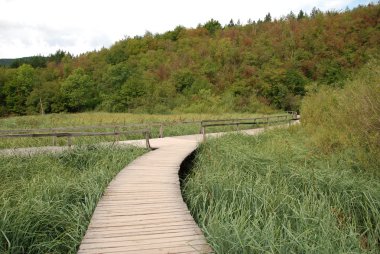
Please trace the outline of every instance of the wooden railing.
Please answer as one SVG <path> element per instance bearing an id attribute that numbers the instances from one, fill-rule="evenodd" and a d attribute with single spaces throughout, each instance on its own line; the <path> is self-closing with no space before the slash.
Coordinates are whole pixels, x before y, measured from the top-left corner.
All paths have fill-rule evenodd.
<path id="1" fill-rule="evenodd" d="M 151 149 L 149 140 L 150 136 L 150 129 L 134 130 L 123 131 L 103 132 L 54 132 L 58 130 L 58 129 L 67 131 L 69 129 L 59 128 L 54 129 L 48 129 L 20 130 L 22 131 L 16 130 L 12 130 L 9 132 L 3 130 L 0 135 L 0 138 L 28 138 L 33 137 L 31 138 L 44 137 L 53 137 L 53 145 L 56 145 L 56 141 L 55 138 L 67 137 L 67 145 L 70 146 L 72 145 L 72 137 L 97 136 L 113 136 L 118 137 L 121 135 L 142 134 L 144 136 L 147 149 Z M 29 133 L 34 131 L 40 133 Z M 87 128 L 82 129 L 89 129 L 89 127 L 85 127 Z M 17 132 L 24 132 L 22 133 L 15 133 Z"/>
<path id="2" fill-rule="evenodd" d="M 287 114 L 272 116 L 253 118 L 232 119 L 220 120 L 203 120 L 201 123 L 201 133 L 205 142 L 206 138 L 206 127 L 229 126 L 235 126 L 235 131 L 239 131 L 241 125 L 251 125 L 255 126 L 260 125 L 268 126 L 271 124 L 283 123 L 287 123 L 291 124 L 291 121 L 297 120 L 298 118 L 297 112 L 289 111 L 288 110 Z"/>
<path id="3" fill-rule="evenodd" d="M 172 122 L 162 122 L 142 123 L 119 125 L 86 126 L 53 128 L 31 129 L 22 129 L 0 130 L 0 138 L 16 138 L 39 137 L 52 137 L 54 147 L 56 144 L 56 138 L 67 137 L 67 146 L 72 146 L 72 137 L 95 136 L 115 136 L 115 141 L 119 140 L 120 135 L 143 134 L 146 141 L 146 147 L 150 150 L 150 145 L 149 140 L 151 136 L 151 131 L 153 127 L 158 127 L 158 138 L 164 138 L 164 128 L 173 126 L 190 124 L 199 125 L 199 133 L 203 134 L 204 140 L 206 139 L 206 127 L 221 126 L 235 126 L 235 130 L 239 130 L 241 125 L 251 125 L 255 126 L 260 125 L 268 125 L 281 122 L 289 122 L 297 119 L 297 112 L 289 111 L 285 114 L 272 116 L 252 118 L 228 119 L 194 121 Z M 140 129 L 130 130 L 132 128 L 138 128 Z"/>

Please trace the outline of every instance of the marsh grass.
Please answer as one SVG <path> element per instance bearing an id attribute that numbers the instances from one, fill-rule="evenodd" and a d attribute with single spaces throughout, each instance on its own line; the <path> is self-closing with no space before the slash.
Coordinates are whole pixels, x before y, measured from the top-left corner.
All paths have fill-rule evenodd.
<path id="1" fill-rule="evenodd" d="M 185 199 L 197 222 L 204 231 L 209 242 L 217 253 L 380 253 L 380 187 L 379 176 L 363 167 L 352 159 L 352 152 L 348 149 L 328 155 L 317 153 L 305 145 L 308 138 L 307 133 L 299 127 L 292 127 L 288 130 L 278 129 L 256 136 L 229 135 L 216 139 L 211 139 L 201 146 L 195 160 L 195 165 L 185 181 L 183 191 Z"/>
<path id="2" fill-rule="evenodd" d="M 219 115 L 203 114 L 187 114 L 165 115 L 132 114 L 122 113 L 109 113 L 96 112 L 92 113 L 66 114 L 55 114 L 39 116 L 33 116 L 13 117 L 0 119 L 0 130 L 23 129 L 60 128 L 65 127 L 106 126 L 110 126 L 114 125 L 123 126 L 130 124 L 140 124 L 140 126 L 133 126 L 121 128 L 123 130 L 135 130 L 148 128 L 151 132 L 151 138 L 158 138 L 160 126 L 152 123 L 164 123 L 164 136 L 174 136 L 194 134 L 200 133 L 200 123 L 196 122 L 206 119 L 222 119 L 245 118 L 253 118 L 260 115 L 246 114 L 223 114 Z M 11 148 L 28 147 L 49 146 L 53 145 L 53 138 L 6 138 L 0 139 L 0 149 Z M 101 142 L 113 142 L 117 140 L 127 140 L 144 139 L 144 134 L 131 134 L 129 135 L 121 135 L 117 138 L 113 136 L 80 137 L 72 138 L 72 145 L 95 144 Z M 225 127 L 217 127 L 207 128 L 212 132 L 218 132 L 236 130 L 231 126 Z M 64 146 L 68 143 L 67 138 L 57 138 L 54 145 Z M 112 132 L 115 128 L 104 128 L 98 129 L 92 129 L 90 128 L 86 131 L 99 132 Z M 240 129 L 252 128 L 252 126 L 242 125 Z M 197 123 L 180 124 L 185 121 Z"/>
<path id="3" fill-rule="evenodd" d="M 124 125 L 130 123 L 141 123 L 139 124 L 147 123 L 160 122 L 173 123 L 187 121 L 198 121 L 206 119 L 213 119 L 246 118 L 260 116 L 257 114 L 229 113 L 221 114 L 168 114 L 164 115 L 156 114 L 142 114 L 120 113 L 92 112 L 86 112 L 88 113 L 64 114 L 52 114 L 28 116 L 20 116 L 4 118 L 0 119 L 0 129 L 47 128 L 76 126 L 95 125 Z"/>
<path id="4" fill-rule="evenodd" d="M 0 253 L 75 253 L 86 230 L 95 207 L 105 188 L 117 173 L 132 160 L 144 153 L 145 149 L 96 146 L 83 146 L 74 148 L 59 154 L 24 156 L 0 156 L 0 218 Z"/>

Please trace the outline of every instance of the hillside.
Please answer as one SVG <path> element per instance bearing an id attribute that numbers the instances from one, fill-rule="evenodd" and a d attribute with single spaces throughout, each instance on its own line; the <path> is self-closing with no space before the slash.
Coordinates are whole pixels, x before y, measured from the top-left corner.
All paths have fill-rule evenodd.
<path id="1" fill-rule="evenodd" d="M 375 4 L 341 12 L 332 11 L 323 13 L 315 9 L 309 14 L 301 12 L 296 16 L 292 13 L 278 20 L 273 20 L 268 13 L 263 21 L 251 22 L 245 25 L 231 23 L 223 28 L 217 20 L 212 20 L 194 29 L 189 29 L 179 26 L 172 31 L 155 35 L 148 32 L 142 37 L 129 38 L 116 42 L 111 48 L 87 53 L 74 57 L 67 53 L 61 51 L 47 61 L 46 66 L 34 68 L 28 65 L 22 65 L 17 68 L 0 68 L 0 115 L 39 113 L 43 107 L 44 112 L 78 112 L 96 110 L 115 112 L 137 112 L 158 113 L 181 112 L 265 112 L 275 109 L 298 110 L 301 100 L 306 94 L 318 90 L 320 86 L 342 86 L 344 80 L 348 78 L 372 58 L 378 58 L 380 49 L 380 4 Z"/>

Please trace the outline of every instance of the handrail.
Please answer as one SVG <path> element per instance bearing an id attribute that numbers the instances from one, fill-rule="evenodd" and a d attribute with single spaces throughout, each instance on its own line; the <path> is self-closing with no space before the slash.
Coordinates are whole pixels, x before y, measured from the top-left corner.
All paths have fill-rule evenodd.
<path id="1" fill-rule="evenodd" d="M 151 149 L 150 143 L 149 141 L 151 133 L 149 129 L 143 129 L 141 130 L 122 131 L 106 132 L 65 132 L 43 133 L 32 133 L 24 134 L 26 133 L 18 134 L 2 134 L 1 133 L 0 138 L 16 138 L 39 137 L 67 137 L 68 139 L 67 145 L 70 147 L 72 145 L 71 140 L 72 137 L 95 136 L 115 136 L 131 134 L 143 134 L 146 142 L 146 147 L 147 149 Z M 53 141 L 53 145 L 55 145 L 55 138 Z"/>
<path id="2" fill-rule="evenodd" d="M 236 119 L 214 120 L 206 120 L 202 121 L 201 126 L 201 133 L 203 136 L 203 141 L 207 140 L 206 139 L 206 127 L 225 126 L 231 126 L 235 125 L 236 126 L 236 130 L 239 130 L 239 125 L 249 125 L 262 124 L 266 124 L 268 125 L 272 123 L 285 122 L 289 122 L 289 126 L 292 120 L 298 120 L 297 113 L 292 111 L 284 115 L 261 117 L 246 119 Z"/>
<path id="3" fill-rule="evenodd" d="M 159 138 L 164 138 L 164 126 L 172 126 L 186 124 L 200 124 L 200 134 L 205 132 L 204 128 L 207 126 L 220 126 L 235 125 L 238 130 L 239 125 L 248 124 L 269 124 L 269 119 L 277 118 L 278 122 L 282 118 L 286 118 L 282 121 L 287 121 L 290 116 L 292 121 L 297 119 L 297 112 L 293 111 L 286 111 L 287 114 L 283 115 L 267 116 L 263 117 L 249 118 L 225 119 L 212 119 L 197 121 L 165 122 L 132 123 L 121 125 L 109 125 L 87 126 L 61 127 L 53 128 L 31 129 L 20 129 L 0 130 L 0 138 L 5 137 L 10 137 L 11 134 L 18 135 L 14 137 L 24 137 L 20 134 L 24 134 L 28 137 L 32 137 L 32 135 L 37 138 L 36 134 L 46 134 L 43 136 L 49 136 L 58 137 L 56 134 L 73 131 L 86 130 L 113 129 L 113 132 L 101 132 L 107 135 L 113 135 L 117 136 L 121 134 L 134 132 L 133 130 L 121 131 L 130 127 L 139 127 L 148 129 L 150 137 L 152 127 L 159 127 Z M 81 132 L 84 133 L 89 133 L 85 136 L 101 136 L 99 135 L 94 135 L 95 132 Z M 43 132 L 49 132 L 50 136 Z M 55 138 L 52 143 L 55 145 Z"/>

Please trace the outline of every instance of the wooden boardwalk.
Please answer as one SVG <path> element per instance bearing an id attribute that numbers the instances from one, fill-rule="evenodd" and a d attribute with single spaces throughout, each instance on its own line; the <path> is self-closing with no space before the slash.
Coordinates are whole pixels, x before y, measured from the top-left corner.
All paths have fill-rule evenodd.
<path id="1" fill-rule="evenodd" d="M 84 238 L 77 253 L 134 253 L 138 254 L 151 253 L 213 253 L 212 249 L 207 243 L 203 234 L 195 222 L 182 198 L 178 173 L 180 165 L 189 154 L 194 151 L 203 138 L 203 135 L 188 135 L 190 136 L 171 137 L 151 140 L 151 144 L 156 150 L 149 152 L 135 160 L 121 171 L 108 186 L 96 208 Z M 254 135 L 264 131 L 264 128 L 240 131 L 250 135 Z M 118 144 L 131 144 L 143 146 L 145 141 L 123 141 Z M 214 133 L 206 136 L 220 136 L 226 133 Z"/>
<path id="2" fill-rule="evenodd" d="M 167 138 L 152 140 L 152 146 L 158 148 L 138 158 L 121 171 L 109 185 L 104 195 L 97 205 L 88 229 L 77 253 L 211 253 L 212 251 L 190 213 L 182 198 L 178 174 L 180 164 L 191 152 L 195 150 L 200 139 L 200 134 L 186 137 Z"/>

